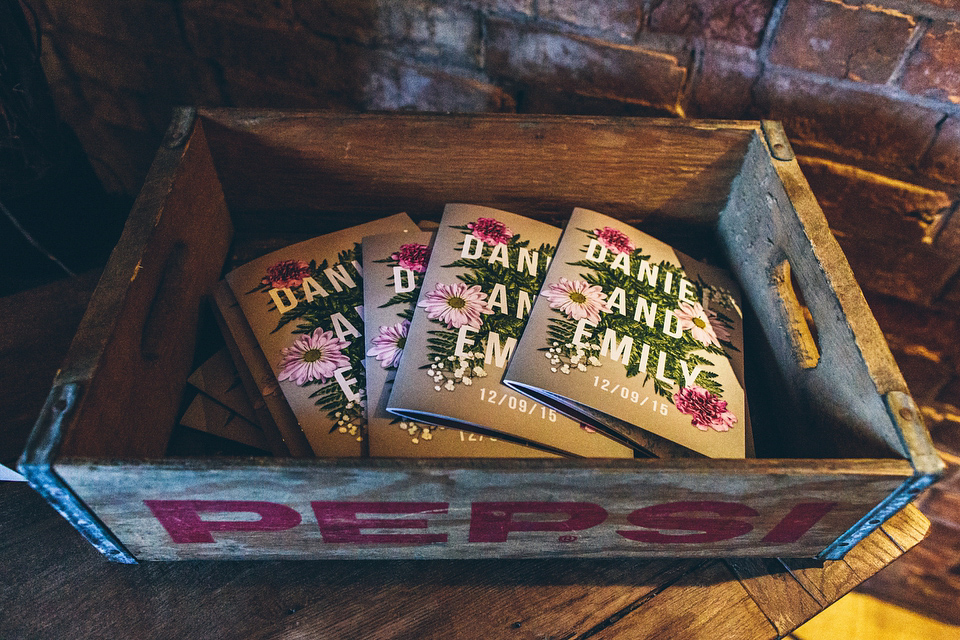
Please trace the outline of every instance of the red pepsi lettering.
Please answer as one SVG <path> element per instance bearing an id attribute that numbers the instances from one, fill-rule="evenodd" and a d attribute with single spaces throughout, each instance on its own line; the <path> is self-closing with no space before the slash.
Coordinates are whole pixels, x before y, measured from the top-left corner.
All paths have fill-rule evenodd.
<path id="1" fill-rule="evenodd" d="M 424 529 L 428 527 L 428 520 L 421 518 L 393 519 L 379 518 L 359 518 L 357 514 L 428 514 L 447 513 L 448 503 L 420 502 L 311 502 L 323 540 L 327 543 L 377 543 L 422 544 L 447 542 L 447 533 L 425 534 L 385 534 L 363 533 L 361 529 Z"/>
<path id="2" fill-rule="evenodd" d="M 834 502 L 824 503 L 818 502 L 816 503 L 803 503 L 797 504 L 761 541 L 765 543 L 791 543 L 797 541 L 831 510 L 838 504 Z"/>
<path id="3" fill-rule="evenodd" d="M 607 518 L 607 512 L 600 506 L 592 503 L 578 502 L 474 502 L 472 506 L 472 514 L 468 542 L 505 542 L 511 531 L 542 531 L 563 532 L 576 531 L 590 528 L 599 524 Z M 557 514 L 566 515 L 564 519 L 540 520 L 514 520 L 516 514 Z"/>
<path id="4" fill-rule="evenodd" d="M 738 503 L 718 501 L 680 501 L 649 506 L 632 512 L 626 517 L 629 523 L 645 529 L 639 530 L 617 530 L 618 534 L 630 540 L 648 543 L 688 544 L 717 542 L 740 536 L 752 531 L 753 525 L 733 517 L 749 517 L 760 515 L 754 509 Z M 721 517 L 700 517 L 680 514 L 711 513 Z M 697 533 L 663 533 L 663 531 L 692 531 Z"/>
<path id="5" fill-rule="evenodd" d="M 175 542 L 180 543 L 215 543 L 211 532 L 244 531 L 279 531 L 292 528 L 301 523 L 301 515 L 295 510 L 285 505 L 270 502 L 254 501 L 190 500 L 145 500 L 144 502 Z M 232 521 L 202 520 L 199 513 L 249 513 L 259 515 L 258 519 Z"/>

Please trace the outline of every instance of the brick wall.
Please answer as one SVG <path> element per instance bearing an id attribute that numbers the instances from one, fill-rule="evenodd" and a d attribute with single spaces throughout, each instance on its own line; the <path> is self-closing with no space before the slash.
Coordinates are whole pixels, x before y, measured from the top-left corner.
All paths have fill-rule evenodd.
<path id="1" fill-rule="evenodd" d="M 778 0 L 461 0 L 99 0 L 32 0 L 42 26 L 45 68 L 64 117 L 78 133 L 102 180 L 113 191 L 136 194 L 174 105 L 583 113 L 731 118 L 773 118 L 783 122 L 834 231 L 870 299 L 904 372 L 945 450 L 960 453 L 960 315 L 960 214 L 955 213 L 960 189 L 960 4 L 955 0 Z"/>

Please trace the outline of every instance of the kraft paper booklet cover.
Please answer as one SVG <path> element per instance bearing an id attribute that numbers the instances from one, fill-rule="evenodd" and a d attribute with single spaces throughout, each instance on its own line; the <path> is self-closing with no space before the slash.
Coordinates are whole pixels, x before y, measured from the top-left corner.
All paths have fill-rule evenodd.
<path id="1" fill-rule="evenodd" d="M 745 402 L 743 387 L 743 347 L 741 301 L 738 285 L 725 271 L 699 262 L 616 219 L 583 209 L 575 209 L 558 247 L 526 329 L 513 355 L 504 382 L 615 437 L 628 439 L 655 456 L 698 455 L 719 458 L 743 458 L 747 452 Z"/>
<path id="2" fill-rule="evenodd" d="M 226 281 L 275 377 L 275 381 L 316 456 L 363 456 L 365 441 L 365 396 L 361 241 L 364 236 L 407 230 L 414 231 L 418 229 L 406 214 L 398 214 L 289 246 L 256 259 L 228 273 Z M 274 393 L 275 389 L 259 389 L 265 397 Z M 275 415 L 278 426 L 285 417 Z M 270 402 L 271 414 L 276 412 Z"/>
<path id="3" fill-rule="evenodd" d="M 429 256 L 433 234 L 426 232 L 408 232 L 365 237 L 362 242 L 366 360 L 367 422 L 370 455 L 374 457 L 556 457 L 549 453 L 485 435 L 403 419 L 386 411 L 387 401 L 401 357 Z"/>
<path id="4" fill-rule="evenodd" d="M 471 205 L 449 204 L 444 210 L 387 408 L 391 413 L 410 420 L 485 432 L 493 431 L 506 438 L 579 457 L 633 457 L 632 450 L 583 427 L 552 409 L 505 387 L 500 380 L 523 329 L 561 231 L 544 223 L 495 209 Z"/>

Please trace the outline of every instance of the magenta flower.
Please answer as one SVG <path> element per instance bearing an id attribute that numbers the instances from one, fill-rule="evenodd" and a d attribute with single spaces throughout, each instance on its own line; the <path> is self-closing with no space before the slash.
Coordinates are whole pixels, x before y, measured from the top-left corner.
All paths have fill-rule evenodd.
<path id="1" fill-rule="evenodd" d="M 475 222 L 468 223 L 467 227 L 471 230 L 472 234 L 488 245 L 493 246 L 507 243 L 514 235 L 512 231 L 508 229 L 504 223 L 492 218 L 480 218 Z"/>
<path id="2" fill-rule="evenodd" d="M 367 351 L 367 356 L 374 356 L 381 364 L 382 368 L 396 367 L 399 363 L 410 324 L 409 320 L 404 320 L 392 326 L 380 326 L 378 334 L 372 341 L 373 346 Z"/>
<path id="3" fill-rule="evenodd" d="M 427 246 L 419 243 L 409 243 L 401 246 L 400 250 L 392 254 L 390 258 L 398 262 L 400 266 L 421 273 L 425 271 L 429 255 L 429 251 Z"/>
<path id="4" fill-rule="evenodd" d="M 310 269 L 307 262 L 300 260 L 285 260 L 276 263 L 268 268 L 266 275 L 262 280 L 260 284 L 268 284 L 275 288 L 281 288 L 297 286 L 301 284 L 304 278 L 310 275 Z"/>
<path id="5" fill-rule="evenodd" d="M 342 351 L 348 346 L 347 342 L 334 336 L 333 332 L 317 329 L 311 333 L 302 335 L 291 345 L 281 350 L 280 372 L 278 376 L 278 381 L 290 380 L 300 386 L 317 379 L 322 383 L 333 377 L 335 371 L 340 368 L 350 366 L 350 361 Z"/>
<path id="6" fill-rule="evenodd" d="M 590 285 L 586 282 L 581 280 L 572 281 L 562 276 L 559 282 L 548 286 L 543 295 L 548 299 L 550 308 L 557 309 L 563 313 L 569 318 L 577 320 L 586 318 L 592 324 L 599 322 L 600 312 L 605 306 L 606 296 L 599 285 Z"/>
<path id="7" fill-rule="evenodd" d="M 479 285 L 468 286 L 463 283 L 448 285 L 438 282 L 434 290 L 424 295 L 422 300 L 418 302 L 418 306 L 426 308 L 429 319 L 437 319 L 446 324 L 447 328 L 458 328 L 462 326 L 468 326 L 476 330 L 480 329 L 482 322 L 482 315 L 494 313 L 486 306 L 487 294 L 481 291 Z"/>
<path id="8" fill-rule="evenodd" d="M 627 235 L 620 231 L 611 227 L 605 227 L 601 229 L 595 229 L 594 232 L 602 245 L 615 253 L 629 253 L 633 251 L 635 247 Z"/>
<path id="9" fill-rule="evenodd" d="M 696 340 L 707 346 L 711 345 L 720 346 L 720 340 L 729 340 L 730 336 L 729 331 L 717 319 L 717 314 L 711 310 L 705 310 L 700 303 L 690 303 L 682 301 L 679 309 L 675 313 L 681 329 L 690 331 L 692 337 Z"/>
<path id="10" fill-rule="evenodd" d="M 691 424 L 702 431 L 714 430 L 720 432 L 729 431 L 737 421 L 737 417 L 727 409 L 727 402 L 720 399 L 709 391 L 697 385 L 681 389 L 673 395 L 673 400 L 676 407 L 681 413 L 692 416 Z"/>

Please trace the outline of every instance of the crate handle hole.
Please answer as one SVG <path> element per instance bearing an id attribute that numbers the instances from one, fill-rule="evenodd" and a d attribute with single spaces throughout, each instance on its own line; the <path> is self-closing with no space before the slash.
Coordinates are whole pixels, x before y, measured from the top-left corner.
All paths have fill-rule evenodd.
<path id="1" fill-rule="evenodd" d="M 792 268 L 788 260 L 785 259 L 775 267 L 773 277 L 786 316 L 789 335 L 795 358 L 802 368 L 807 369 L 816 367 L 820 359 L 819 336 L 816 324 L 803 296 L 802 289 L 797 281 Z"/>

